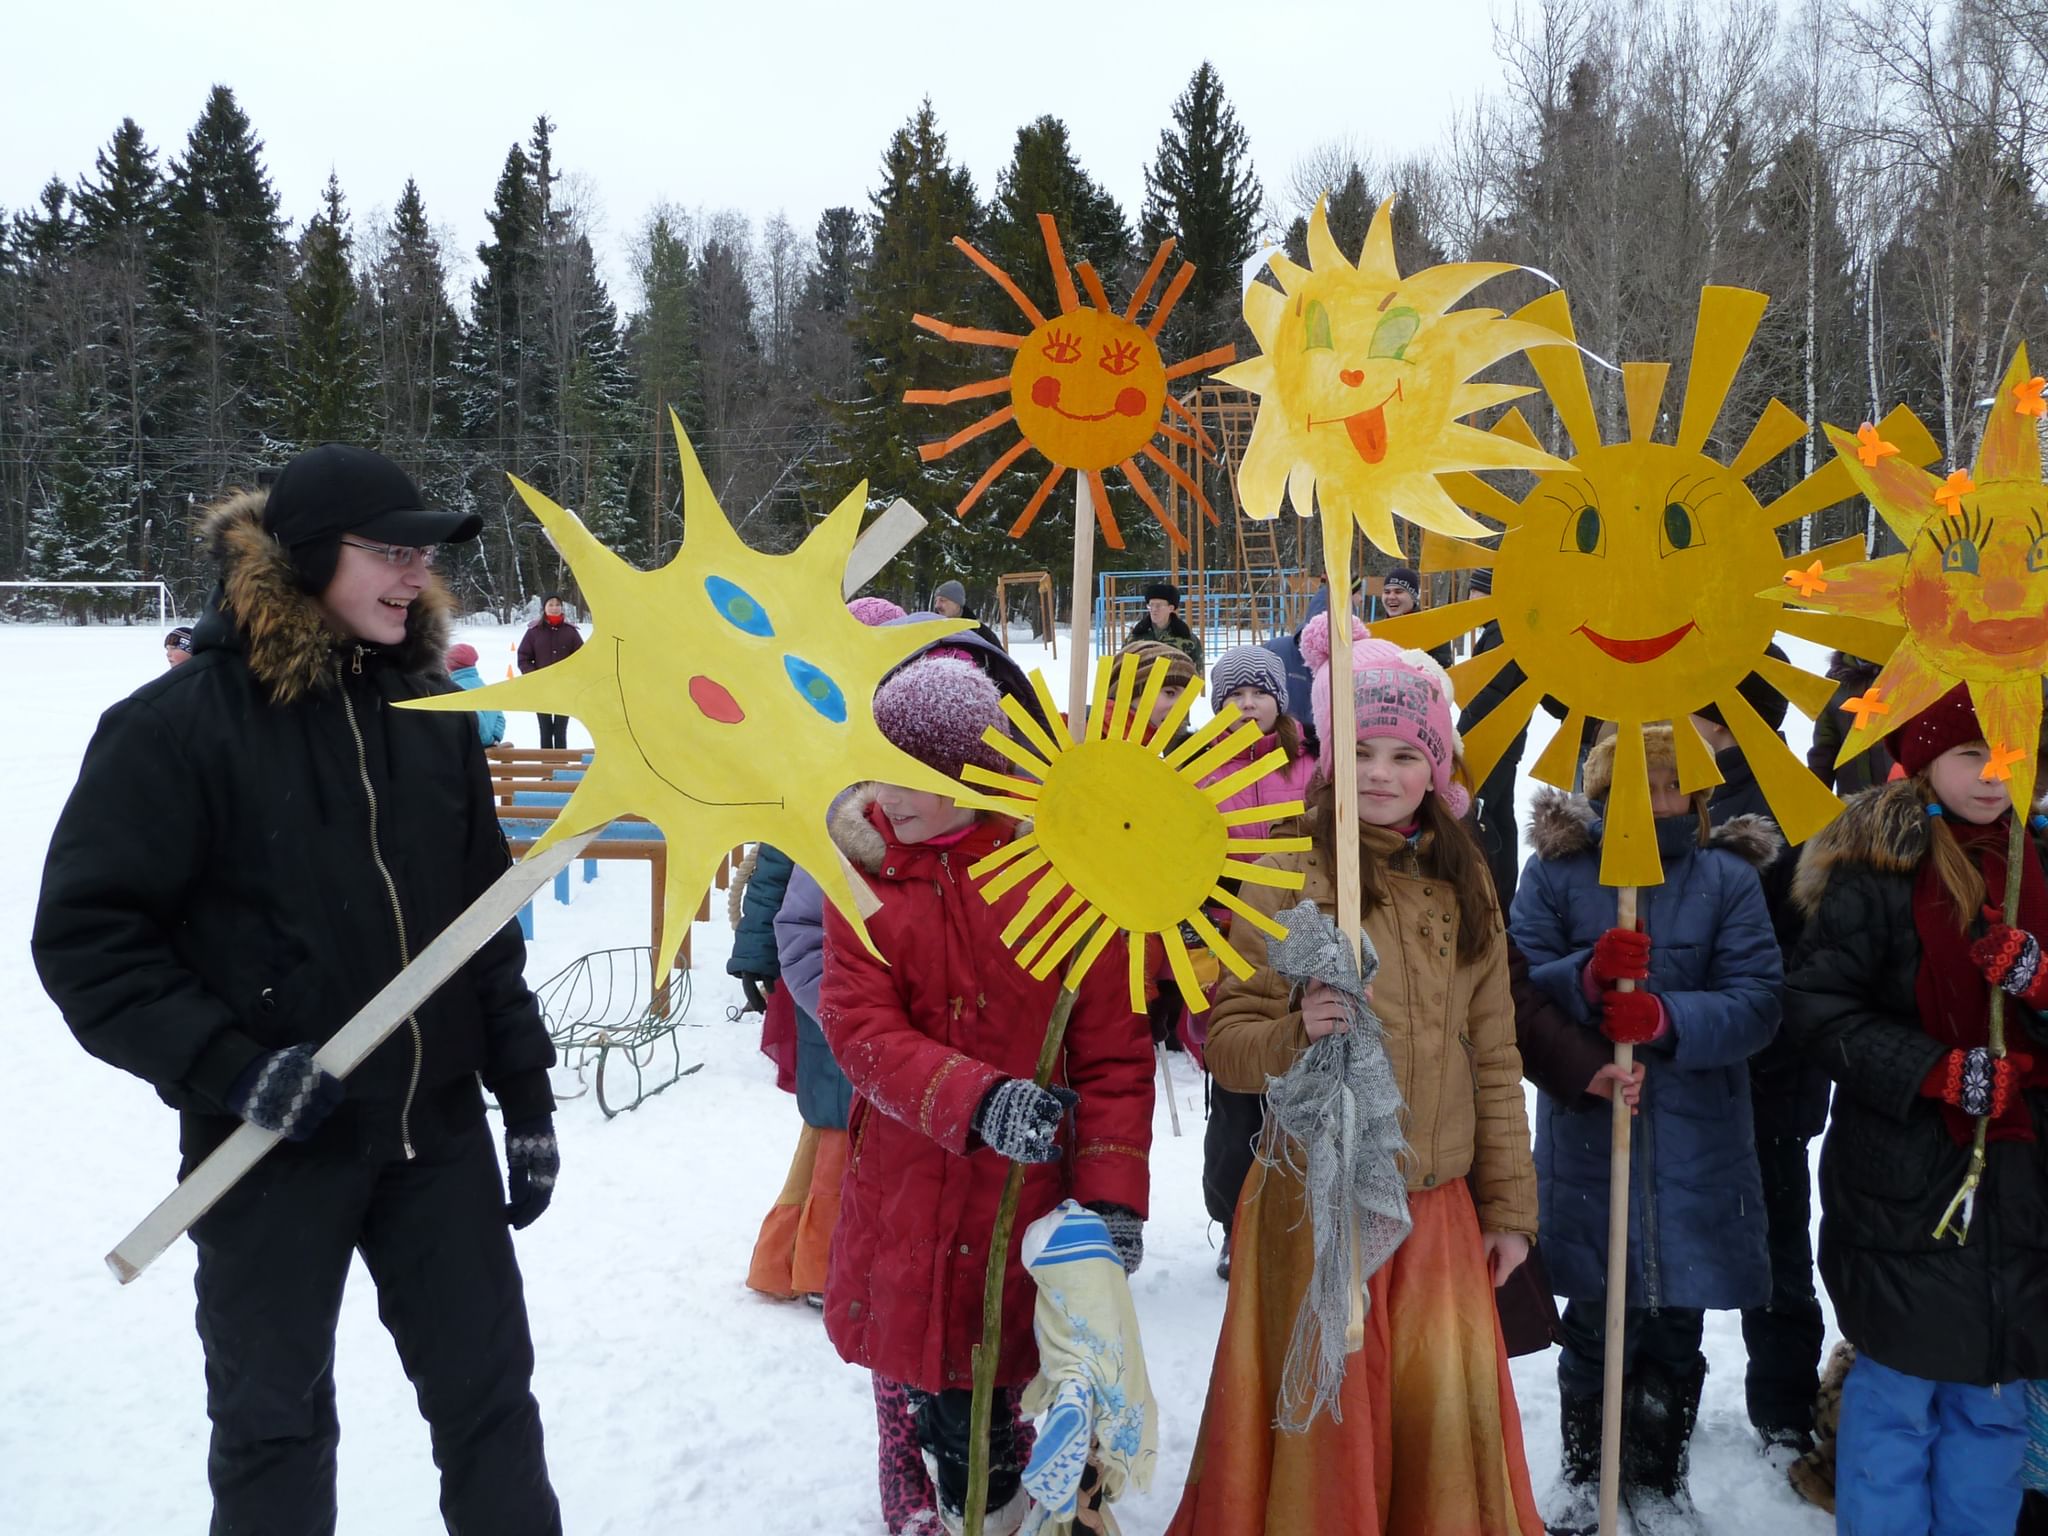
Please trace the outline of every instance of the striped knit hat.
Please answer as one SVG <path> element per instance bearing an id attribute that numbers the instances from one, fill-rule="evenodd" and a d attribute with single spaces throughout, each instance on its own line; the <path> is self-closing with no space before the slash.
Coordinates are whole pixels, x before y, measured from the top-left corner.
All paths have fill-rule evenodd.
<path id="1" fill-rule="evenodd" d="M 1285 714 L 1288 696 L 1285 666 L 1277 654 L 1263 646 L 1247 644 L 1229 648 L 1218 658 L 1211 669 L 1209 701 L 1213 710 L 1220 711 L 1229 695 L 1246 685 L 1256 687 L 1274 698 Z"/>

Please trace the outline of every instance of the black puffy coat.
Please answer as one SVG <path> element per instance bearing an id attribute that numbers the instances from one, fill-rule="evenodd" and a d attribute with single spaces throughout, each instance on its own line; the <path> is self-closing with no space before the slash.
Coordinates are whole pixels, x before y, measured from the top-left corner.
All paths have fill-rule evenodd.
<path id="1" fill-rule="evenodd" d="M 508 866 L 480 739 L 471 716 L 394 710 L 395 701 L 453 690 L 442 669 L 449 601 L 437 585 L 412 604 L 406 643 L 392 651 L 339 643 L 301 587 L 283 550 L 261 530 L 262 492 L 228 502 L 209 523 L 224 580 L 196 634 L 195 654 L 104 713 L 49 847 L 31 945 L 43 985 L 90 1052 L 149 1081 L 181 1115 L 181 1142 L 188 1161 L 201 1156 L 238 1124 L 225 1102 L 240 1072 L 266 1052 L 292 1043 L 325 1041 Z M 512 1122 L 550 1112 L 553 1050 L 523 975 L 524 945 L 509 923 L 348 1078 L 346 1099 L 312 1144 L 391 1160 L 475 1124 L 483 1115 L 479 1073 Z"/>
<path id="2" fill-rule="evenodd" d="M 1820 1269 L 1846 1339 L 1880 1364 L 1919 1378 L 1985 1385 L 2048 1376 L 2048 1140 L 1992 1142 L 1967 1244 L 1932 1234 L 1965 1176 L 1969 1151 L 1952 1138 L 1936 1103 L 1918 1090 L 1946 1049 L 1922 1028 L 1914 1002 L 1921 951 L 1912 916 L 1912 882 L 1929 845 L 1928 821 L 1909 783 L 1866 791 L 1805 847 L 1793 892 L 1810 923 L 1787 981 L 1785 1027 L 1839 1084 L 1821 1160 Z M 2031 1010 L 2009 1007 L 2008 1037 L 2021 1049 L 2048 1050 L 2048 1025 Z M 2037 1135 L 2048 1136 L 2048 1093 L 2027 1095 Z"/>

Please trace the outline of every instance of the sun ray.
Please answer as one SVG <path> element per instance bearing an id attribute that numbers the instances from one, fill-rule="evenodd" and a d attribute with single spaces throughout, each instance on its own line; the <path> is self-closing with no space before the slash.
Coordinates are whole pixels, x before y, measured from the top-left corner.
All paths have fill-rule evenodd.
<path id="1" fill-rule="evenodd" d="M 914 325 L 946 340 L 961 343 L 999 347 L 1014 351 L 1024 346 L 1029 337 L 984 328 L 954 325 L 922 314 L 913 314 L 912 321 Z"/>
<path id="2" fill-rule="evenodd" d="M 1713 752 L 1689 717 L 1671 722 L 1680 791 L 1688 795 L 1720 785 L 1724 781 Z"/>
<path id="3" fill-rule="evenodd" d="M 1717 701 L 1722 714 L 1788 842 L 1799 844 L 1826 825 L 1841 811 L 1841 803 L 1807 768 L 1737 690 L 1731 689 Z"/>
<path id="4" fill-rule="evenodd" d="M 1007 375 L 998 375 L 988 379 L 946 390 L 924 389 L 907 390 L 903 397 L 904 403 L 942 406 L 1002 394 L 1009 390 L 1011 384 Z"/>
<path id="5" fill-rule="evenodd" d="M 1210 899 L 1233 913 L 1234 917 L 1257 929 L 1270 938 L 1286 938 L 1287 930 L 1276 919 L 1244 902 L 1235 892 L 1223 887 L 1219 887 L 1211 893 Z"/>
<path id="6" fill-rule="evenodd" d="M 1105 482 L 1099 470 L 1091 469 L 1083 472 L 1087 477 L 1094 501 L 1097 522 L 1107 547 L 1115 551 L 1124 551 L 1125 543 L 1114 517 Z"/>
<path id="7" fill-rule="evenodd" d="M 1007 532 L 1011 538 L 1020 538 L 1033 525 L 1042 508 L 1057 484 L 1069 472 L 1064 466 L 1054 465 L 1043 478 L 1017 519 Z"/>
<path id="8" fill-rule="evenodd" d="M 1026 745 L 1015 740 L 1004 733 L 992 730 L 983 733 L 983 742 L 1012 761 L 1028 776 L 1038 776 L 1049 770 L 1049 765 L 1042 762 Z"/>
<path id="9" fill-rule="evenodd" d="M 1095 914 L 1083 911 L 1086 899 L 1079 892 L 1071 891 L 1059 907 L 1038 928 L 1035 934 L 1014 951 L 1017 965 L 1028 972 L 1043 952 L 1079 914 L 1084 925 L 1095 919 Z"/>
<path id="10" fill-rule="evenodd" d="M 1937 701 L 1951 689 L 1954 683 L 1916 647 L 1901 646 L 1883 668 L 1868 693 L 1883 707 L 1872 712 L 1847 733 L 1837 757 L 1837 767 L 1853 759 Z"/>
<path id="11" fill-rule="evenodd" d="M 971 877 L 978 879 L 1037 849 L 1036 833 L 1026 832 L 972 864 L 969 871 Z"/>
<path id="12" fill-rule="evenodd" d="M 1195 974 L 1185 942 L 1179 929 L 1166 929 L 1161 936 L 1170 970 L 1183 998 L 1205 998 L 1203 989 Z"/>
<path id="13" fill-rule="evenodd" d="M 1090 262 L 1084 260 L 1076 264 L 1075 270 L 1092 306 L 1106 313 L 1113 311 L 1113 306 L 1107 296 L 1100 278 Z"/>
<path id="14" fill-rule="evenodd" d="M 1421 570 L 1427 573 L 1450 572 L 1493 568 L 1497 558 L 1495 549 L 1489 545 L 1425 530 L 1422 541 Z"/>
<path id="15" fill-rule="evenodd" d="M 1048 869 L 1039 879 L 1001 932 L 1001 940 L 1006 948 L 1013 948 L 1033 923 L 1067 887 L 1056 869 Z"/>
<path id="16" fill-rule="evenodd" d="M 1213 525 L 1217 519 L 1206 494 L 1197 482 L 1167 456 L 1163 454 L 1151 443 L 1147 443 L 1140 451 L 1145 458 L 1163 471 L 1195 500 Z"/>
<path id="17" fill-rule="evenodd" d="M 1571 784 L 1578 760 L 1579 744 L 1583 741 L 1587 718 L 1583 709 L 1570 709 L 1548 744 L 1530 769 L 1531 776 L 1540 782 L 1557 787 L 1567 787 Z"/>
<path id="18" fill-rule="evenodd" d="M 1441 483 L 1460 505 L 1481 516 L 1504 525 L 1518 517 L 1520 508 L 1510 497 L 1471 472 L 1460 471 L 1440 476 Z"/>
<path id="19" fill-rule="evenodd" d="M 977 764 L 969 764 L 962 768 L 962 777 L 970 783 L 1003 792 L 1020 799 L 1037 799 L 1040 785 L 1035 780 L 999 773 Z"/>
<path id="20" fill-rule="evenodd" d="M 1511 661 L 1511 657 L 1498 646 L 1480 652 L 1453 666 L 1448 674 L 1453 684 L 1456 701 L 1461 707 L 1469 704 L 1476 695 L 1497 677 Z"/>
<path id="21" fill-rule="evenodd" d="M 1856 483 L 1839 456 L 1767 505 L 1764 509 L 1774 526 L 1782 527 L 1856 495 Z M 1911 410 L 1901 405 L 1886 416 L 1876 430 L 1897 449 L 1904 467 L 1922 467 L 1936 463 L 1942 457 L 1938 446 Z M 1842 446 L 1831 427 L 1824 429 L 1839 451 Z M 1852 438 L 1847 452 L 1855 452 Z"/>
<path id="22" fill-rule="evenodd" d="M 1483 783 L 1497 765 L 1514 738 L 1526 729 L 1535 708 L 1543 693 L 1541 686 L 1532 679 L 1525 679 L 1500 704 L 1464 735 L 1465 757 L 1468 774 L 1477 782 Z"/>
<path id="23" fill-rule="evenodd" d="M 1198 417 L 1178 399 L 1170 394 L 1165 398 L 1168 409 L 1183 420 L 1201 443 L 1204 451 L 1213 457 L 1218 451 L 1216 443 L 1201 425 Z"/>
<path id="24" fill-rule="evenodd" d="M 1052 738 L 1021 700 L 1006 693 L 1001 700 L 1001 705 L 1013 728 L 1048 764 L 1057 756 L 1058 748 L 1054 746 Z M 1057 712 L 1046 715 L 1048 720 L 1058 719 Z M 1042 777 L 1042 768 L 1037 772 Z"/>
<path id="25" fill-rule="evenodd" d="M 1128 946 L 1126 970 L 1128 991 L 1131 1012 L 1136 1015 L 1145 1011 L 1145 995 L 1149 981 L 1144 954 L 1145 947 L 1142 941 Z"/>
<path id="26" fill-rule="evenodd" d="M 1227 859 L 1222 866 L 1224 874 L 1245 882 L 1283 889 L 1300 889 L 1305 881 L 1301 871 L 1284 870 L 1270 865 L 1246 863 L 1235 859 Z"/>
<path id="27" fill-rule="evenodd" d="M 1238 727 L 1227 732 L 1197 757 L 1187 764 L 1187 771 L 1198 779 L 1207 777 L 1262 739 L 1262 734 L 1256 724 L 1248 721 L 1241 721 Z"/>
<path id="28" fill-rule="evenodd" d="M 1041 328 L 1046 322 L 1045 317 L 1017 283 L 994 262 L 964 237 L 955 236 L 952 243 L 999 286 L 1018 308 L 1032 329 Z"/>
<path id="29" fill-rule="evenodd" d="M 1521 410 L 1517 408 L 1508 411 L 1488 430 L 1495 434 L 1520 444 L 1533 451 L 1542 451 L 1542 443 Z"/>
<path id="30" fill-rule="evenodd" d="M 1123 739 L 1142 746 L 1159 696 L 1163 691 L 1171 670 L 1170 665 L 1160 660 L 1150 667 L 1139 697 L 1129 716 Z"/>
<path id="31" fill-rule="evenodd" d="M 1084 977 L 1115 938 L 1117 930 L 1112 924 L 1105 922 L 1096 928 L 1070 966 L 1066 984 L 1070 988 L 1078 985 L 1080 978 Z"/>
<path id="32" fill-rule="evenodd" d="M 1974 467 L 1979 484 L 2012 480 L 2039 486 L 2043 476 L 2041 440 L 2035 423 L 2041 418 L 2024 408 L 2018 392 L 2031 376 L 2027 348 L 2021 342 L 2010 361 L 1991 410 L 1988 412 Z"/>
<path id="33" fill-rule="evenodd" d="M 1219 711 L 1166 753 L 1165 760 L 1170 767 L 1181 768 L 1191 763 L 1238 725 L 1239 718 L 1234 710 Z"/>
<path id="34" fill-rule="evenodd" d="M 1633 442 L 1646 442 L 1654 440 L 1670 366 L 1669 362 L 1631 362 L 1622 364 L 1629 440 Z"/>
<path id="35" fill-rule="evenodd" d="M 1191 546 L 1174 524 L 1165 507 L 1134 461 L 1127 459 L 1118 467 L 1135 492 L 1178 548 L 1185 551 Z"/>
<path id="36" fill-rule="evenodd" d="M 996 459 L 972 485 L 955 510 L 955 515 L 963 517 L 1001 474 L 1010 468 L 1030 447 L 1028 440 L 1021 438 Z"/>
<path id="37" fill-rule="evenodd" d="M 1126 321 L 1134 322 L 1148 299 L 1177 242 L 1170 237 L 1161 242 L 1141 276 L 1123 316 Z"/>
<path id="38" fill-rule="evenodd" d="M 1033 849 L 1029 855 L 1014 862 L 985 881 L 981 888 L 984 898 L 993 901 L 1049 866 L 1049 859 L 1042 847 Z"/>
<path id="39" fill-rule="evenodd" d="M 1652 886 L 1662 882 L 1662 868 L 1649 789 L 1646 748 L 1640 718 L 1617 719 L 1616 750 L 1603 830 L 1600 884 L 1611 886 Z"/>
<path id="40" fill-rule="evenodd" d="M 1015 416 L 1014 406 L 1004 406 L 945 439 L 920 445 L 918 451 L 921 460 L 929 462 L 946 455 L 968 442 L 1013 420 Z"/>
<path id="41" fill-rule="evenodd" d="M 1087 938 L 1110 929 L 1109 925 L 1091 910 L 1084 910 L 1082 916 L 1070 924 L 1041 952 L 1030 973 L 1037 979 L 1044 979 Z M 1142 1006 L 1134 1011 L 1142 1011 Z"/>
<path id="42" fill-rule="evenodd" d="M 1157 750 L 1163 745 L 1171 742 L 1187 718 L 1199 694 L 1199 689 L 1184 689 L 1169 710 L 1166 716 L 1152 729 L 1145 742 L 1148 750 Z"/>
<path id="43" fill-rule="evenodd" d="M 1100 734 L 1107 739 L 1123 740 L 1126 735 L 1125 721 L 1127 713 L 1125 701 L 1135 702 L 1139 661 L 1135 654 L 1126 654 L 1113 660 L 1100 670 L 1114 674 L 1108 689 L 1106 711 L 1096 717 L 1101 721 Z"/>
<path id="44" fill-rule="evenodd" d="M 1183 263 L 1177 270 L 1160 297 L 1158 305 L 1149 321 L 1144 327 L 1146 334 L 1156 339 L 1161 333 L 1169 317 L 1194 278 L 1195 269 L 1191 264 Z"/>
<path id="45" fill-rule="evenodd" d="M 1603 444 L 1585 373 L 1584 362 L 1576 347 L 1568 301 L 1562 290 L 1553 290 L 1520 309 L 1514 318 L 1543 326 L 1563 339 L 1566 345 L 1532 347 L 1527 356 L 1577 452 L 1583 454 Z"/>
<path id="46" fill-rule="evenodd" d="M 1881 663 L 1891 656 L 1904 633 L 1904 629 L 1867 620 L 1805 610 L 1790 609 L 1777 620 L 1780 631 L 1831 649 L 1839 649 L 1853 656 Z"/>
<path id="47" fill-rule="evenodd" d="M 1387 639 L 1404 647 L 1429 650 L 1471 630 L 1482 628 L 1499 616 L 1499 605 L 1492 596 L 1481 596 L 1437 608 L 1423 610 L 1391 620 L 1380 620 L 1372 626 L 1373 637 Z"/>
<path id="48" fill-rule="evenodd" d="M 1757 659 L 1756 670 L 1768 684 L 1782 694 L 1809 719 L 1819 720 L 1833 698 L 1834 682 L 1830 678 L 1814 674 L 1767 654 Z"/>
<path id="49" fill-rule="evenodd" d="M 1205 912 L 1199 909 L 1188 917 L 1188 922 L 1203 943 L 1225 968 L 1240 980 L 1249 979 L 1256 970 L 1212 923 Z"/>
<path id="50" fill-rule="evenodd" d="M 1807 432 L 1807 424 L 1797 413 L 1773 398 L 1730 464 L 1730 470 L 1738 478 L 1746 480 L 1768 462 L 1803 439 Z"/>
<path id="51" fill-rule="evenodd" d="M 2034 804 L 2043 703 L 2041 685 L 2016 687 L 2002 682 L 1973 680 L 1970 684 L 1972 702 L 1988 744 L 1995 749 L 2021 748 L 2021 755 L 2010 767 L 2014 805 L 2027 808 Z"/>
<path id="52" fill-rule="evenodd" d="M 1191 374 L 1213 369 L 1231 361 L 1235 353 L 1234 346 L 1223 346 L 1176 363 L 1166 368 L 1165 375 L 1169 381 L 1176 380 Z"/>
<path id="53" fill-rule="evenodd" d="M 1702 451 L 1718 420 L 1722 408 L 1769 302 L 1765 295 L 1746 290 L 1711 285 L 1702 291 L 1676 444 L 1683 451 L 1694 453 Z"/>

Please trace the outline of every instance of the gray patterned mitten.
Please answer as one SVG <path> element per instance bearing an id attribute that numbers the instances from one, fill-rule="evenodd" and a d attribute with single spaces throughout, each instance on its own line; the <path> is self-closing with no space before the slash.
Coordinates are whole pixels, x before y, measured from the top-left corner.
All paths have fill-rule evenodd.
<path id="1" fill-rule="evenodd" d="M 1013 1078 L 1000 1081 L 988 1092 L 974 1116 L 972 1126 L 988 1146 L 1014 1162 L 1032 1164 L 1051 1162 L 1059 1156 L 1056 1140 L 1058 1127 L 1067 1110 L 1078 1104 L 1078 1095 L 1064 1086 L 1041 1088 L 1030 1080 Z"/>
<path id="2" fill-rule="evenodd" d="M 307 1140 L 341 1101 L 344 1093 L 343 1083 L 314 1062 L 315 1047 L 302 1043 L 261 1056 L 245 1068 L 229 1091 L 227 1107 L 248 1123 L 297 1143 Z"/>

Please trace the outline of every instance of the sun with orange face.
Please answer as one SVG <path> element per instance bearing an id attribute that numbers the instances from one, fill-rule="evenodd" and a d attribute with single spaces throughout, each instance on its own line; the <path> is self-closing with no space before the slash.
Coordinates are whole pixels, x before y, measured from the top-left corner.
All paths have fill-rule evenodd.
<path id="1" fill-rule="evenodd" d="M 1860 721 L 1843 743 L 1842 761 L 1861 753 L 1961 684 L 1966 684 L 1993 755 L 1988 771 L 2011 779 L 2016 804 L 2032 803 L 2048 658 L 2048 487 L 2044 487 L 2039 425 L 2047 411 L 2042 378 L 2032 374 L 2024 344 L 2017 350 L 1994 397 L 1974 466 L 1938 477 L 1894 453 L 1893 421 L 1852 434 L 1827 428 L 1843 467 L 1905 546 L 1904 553 L 1834 571 L 1819 589 L 1780 598 L 1821 612 L 1904 626 L 1905 635 L 1868 692 L 1850 706 Z"/>
<path id="2" fill-rule="evenodd" d="M 1212 523 L 1218 520 L 1198 482 L 1157 447 L 1163 437 L 1200 456 L 1214 452 L 1214 444 L 1168 388 L 1173 381 L 1228 362 L 1235 350 L 1228 346 L 1168 364 L 1157 338 L 1195 273 L 1192 265 L 1181 263 L 1145 324 L 1137 321 L 1172 255 L 1172 239 L 1160 245 L 1128 306 L 1120 312 L 1110 302 L 1099 276 L 1086 260 L 1069 270 L 1053 217 L 1041 213 L 1039 219 L 1061 311 L 1047 318 L 1007 273 L 964 238 L 952 243 L 1004 290 L 1031 327 L 1025 335 L 958 326 L 920 314 L 912 322 L 949 341 L 1006 348 L 1015 354 L 1009 373 L 951 389 L 906 391 L 905 403 L 936 405 L 1007 395 L 1010 402 L 943 440 L 921 445 L 920 457 L 928 463 L 991 431 L 1015 423 L 1020 436 L 974 483 L 954 510 L 964 516 L 996 480 L 1034 449 L 1052 464 L 1009 533 L 1020 538 L 1031 526 L 1059 481 L 1070 471 L 1088 478 L 1099 524 L 1111 549 L 1125 547 L 1109 505 L 1103 471 L 1117 469 L 1179 547 L 1188 547 L 1139 464 L 1144 460 L 1188 491 Z M 1162 419 L 1169 412 L 1184 419 L 1185 432 Z M 1075 285 L 1077 275 L 1088 296 L 1085 303 Z"/>

